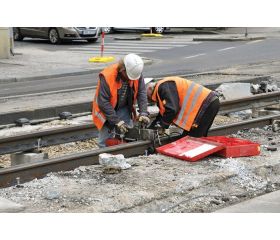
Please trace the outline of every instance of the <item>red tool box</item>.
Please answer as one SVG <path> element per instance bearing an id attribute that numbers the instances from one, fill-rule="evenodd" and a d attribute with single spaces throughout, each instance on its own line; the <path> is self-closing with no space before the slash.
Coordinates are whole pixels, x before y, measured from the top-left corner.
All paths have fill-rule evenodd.
<path id="1" fill-rule="evenodd" d="M 226 147 L 225 148 L 215 153 L 219 155 L 227 158 L 232 157 L 239 157 L 252 156 L 259 155 L 260 153 L 260 144 L 243 139 L 230 137 L 220 136 L 213 136 L 209 137 L 205 137 L 201 138 L 212 142 L 216 142 L 224 145 Z"/>
<path id="2" fill-rule="evenodd" d="M 123 142 L 121 139 L 115 138 L 110 138 L 106 140 L 105 143 L 107 147 L 108 147 L 121 144 L 125 143 L 127 142 L 123 140 Z"/>
<path id="3" fill-rule="evenodd" d="M 209 141 L 205 139 L 197 138 L 187 136 L 178 140 L 160 147 L 156 149 L 159 153 L 177 158 L 184 160 L 191 161 L 196 161 L 203 158 L 224 148 L 224 144 L 222 144 L 218 142 Z"/>

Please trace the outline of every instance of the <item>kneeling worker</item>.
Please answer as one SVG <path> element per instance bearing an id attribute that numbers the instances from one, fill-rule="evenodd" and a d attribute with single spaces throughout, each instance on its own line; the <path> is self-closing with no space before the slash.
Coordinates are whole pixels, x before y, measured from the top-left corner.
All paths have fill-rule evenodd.
<path id="1" fill-rule="evenodd" d="M 99 79 L 95 95 L 93 102 L 92 111 L 93 122 L 99 131 L 99 136 L 98 143 L 99 147 L 106 147 L 106 139 L 114 137 L 114 129 L 117 128 L 120 133 L 124 133 L 128 131 L 128 128 L 133 126 L 133 120 L 136 116 L 136 112 L 134 108 L 134 105 L 137 99 L 139 110 L 139 121 L 143 124 L 149 124 L 150 120 L 148 116 L 147 107 L 147 100 L 146 89 L 142 73 L 144 65 L 143 60 L 137 55 L 133 54 L 129 54 L 117 63 L 107 67 L 99 74 Z"/>
<path id="2" fill-rule="evenodd" d="M 163 134 L 164 132 L 172 123 L 184 130 L 182 136 L 190 135 L 188 136 L 198 137 L 207 136 L 209 128 L 210 128 L 219 110 L 220 103 L 218 98 L 214 92 L 202 86 L 184 78 L 173 76 L 175 77 L 167 77 L 157 82 L 151 82 L 147 84 L 147 94 L 149 101 L 156 102 L 159 108 L 159 114 L 149 127 L 154 129 L 157 124 L 160 127 L 159 132 Z"/>

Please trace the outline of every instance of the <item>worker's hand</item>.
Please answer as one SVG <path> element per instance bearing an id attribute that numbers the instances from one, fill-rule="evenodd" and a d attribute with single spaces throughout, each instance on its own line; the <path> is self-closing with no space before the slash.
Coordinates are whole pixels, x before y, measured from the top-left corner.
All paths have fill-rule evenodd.
<path id="1" fill-rule="evenodd" d="M 117 129 L 119 130 L 121 134 L 126 134 L 124 133 L 128 132 L 128 128 L 127 124 L 123 121 L 119 121 L 116 125 Z"/>
<path id="2" fill-rule="evenodd" d="M 143 126 L 147 126 L 150 122 L 150 118 L 147 116 L 140 116 L 139 119 L 139 123 Z"/>

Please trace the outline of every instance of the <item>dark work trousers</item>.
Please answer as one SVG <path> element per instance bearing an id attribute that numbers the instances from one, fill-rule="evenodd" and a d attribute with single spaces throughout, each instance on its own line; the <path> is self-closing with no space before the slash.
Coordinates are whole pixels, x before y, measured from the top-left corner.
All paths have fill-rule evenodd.
<path id="1" fill-rule="evenodd" d="M 190 132 L 185 130 L 182 134 L 182 138 L 184 136 L 201 137 L 205 137 L 208 135 L 208 131 L 210 128 L 219 110 L 220 104 L 219 99 L 215 99 L 215 100 L 211 102 L 206 110 L 202 116 L 199 123 L 197 128 L 191 128 Z"/>

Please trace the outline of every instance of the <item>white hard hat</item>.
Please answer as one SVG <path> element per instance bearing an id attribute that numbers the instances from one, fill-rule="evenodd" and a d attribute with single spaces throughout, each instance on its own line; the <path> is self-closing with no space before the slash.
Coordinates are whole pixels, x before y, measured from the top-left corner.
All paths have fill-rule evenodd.
<path id="1" fill-rule="evenodd" d="M 139 79 L 142 73 L 144 65 L 143 60 L 137 55 L 132 53 L 127 55 L 124 58 L 124 63 L 126 70 L 127 75 L 130 80 L 135 80 Z"/>

